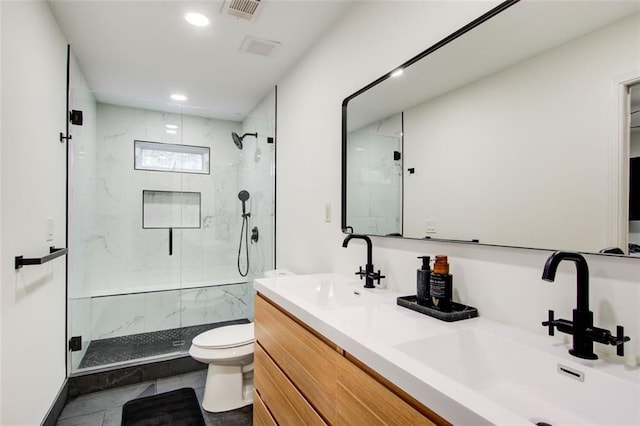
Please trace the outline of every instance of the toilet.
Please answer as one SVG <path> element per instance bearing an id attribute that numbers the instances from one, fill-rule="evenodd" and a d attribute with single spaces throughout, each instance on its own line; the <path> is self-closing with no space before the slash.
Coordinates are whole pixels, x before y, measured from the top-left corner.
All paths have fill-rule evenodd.
<path id="1" fill-rule="evenodd" d="M 216 328 L 203 332 L 195 337 L 189 350 L 189 354 L 196 360 L 208 364 L 208 369 L 202 406 L 207 412 L 221 412 L 237 409 L 253 403 L 253 365 L 254 343 L 254 322 L 250 323 L 225 326 Z"/>

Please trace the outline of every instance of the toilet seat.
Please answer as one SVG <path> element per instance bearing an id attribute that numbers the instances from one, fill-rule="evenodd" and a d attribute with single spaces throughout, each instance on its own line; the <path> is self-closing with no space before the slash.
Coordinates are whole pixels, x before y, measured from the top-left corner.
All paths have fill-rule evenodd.
<path id="1" fill-rule="evenodd" d="M 201 348 L 212 349 L 222 349 L 233 348 L 246 345 L 253 343 L 255 339 L 254 334 L 254 322 L 249 323 L 233 325 L 215 328 L 197 335 L 193 340 L 191 344 Z"/>

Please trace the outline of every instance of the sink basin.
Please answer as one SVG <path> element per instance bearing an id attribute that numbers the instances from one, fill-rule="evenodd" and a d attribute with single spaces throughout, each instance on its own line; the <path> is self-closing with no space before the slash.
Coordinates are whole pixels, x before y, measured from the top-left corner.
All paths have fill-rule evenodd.
<path id="1" fill-rule="evenodd" d="M 478 392 L 483 396 L 535 424 L 561 425 L 565 424 L 622 425 L 640 425 L 640 386 L 598 370 L 500 336 L 491 331 L 470 327 L 441 335 L 403 343 L 393 346 L 398 350 L 459 383 Z"/>
<path id="2" fill-rule="evenodd" d="M 284 295 L 291 297 L 303 303 L 326 309 L 332 309 L 359 306 L 384 301 L 374 293 L 382 290 L 375 289 L 371 290 L 364 289 L 362 284 L 355 280 L 351 280 L 332 274 L 316 275 L 312 277 L 297 276 L 291 277 L 284 277 L 277 280 L 276 288 Z"/>

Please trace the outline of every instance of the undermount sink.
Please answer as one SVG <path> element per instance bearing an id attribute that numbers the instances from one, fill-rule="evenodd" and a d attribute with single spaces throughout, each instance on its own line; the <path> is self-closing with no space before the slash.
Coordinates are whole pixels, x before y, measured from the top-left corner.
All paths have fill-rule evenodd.
<path id="1" fill-rule="evenodd" d="M 565 424 L 623 425 L 640 424 L 640 393 L 638 385 L 592 368 L 511 340 L 478 327 L 470 327 L 441 335 L 395 345 L 398 350 L 455 381 L 473 390 L 518 415 L 536 424 L 560 425 Z"/>

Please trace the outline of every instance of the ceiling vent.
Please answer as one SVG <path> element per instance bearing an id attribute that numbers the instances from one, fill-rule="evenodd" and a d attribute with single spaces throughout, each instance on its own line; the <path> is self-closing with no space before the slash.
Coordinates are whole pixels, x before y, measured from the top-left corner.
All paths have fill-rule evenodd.
<path id="1" fill-rule="evenodd" d="M 254 16 L 260 4 L 260 0 L 225 0 L 222 7 L 222 12 L 243 19 L 247 20 L 251 20 Z"/>
<path id="2" fill-rule="evenodd" d="M 257 37 L 247 36 L 241 46 L 240 51 L 242 52 L 254 54 L 262 56 L 268 56 L 272 53 L 275 48 L 281 44 L 280 42 L 270 40 L 255 38 Z"/>

